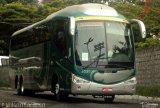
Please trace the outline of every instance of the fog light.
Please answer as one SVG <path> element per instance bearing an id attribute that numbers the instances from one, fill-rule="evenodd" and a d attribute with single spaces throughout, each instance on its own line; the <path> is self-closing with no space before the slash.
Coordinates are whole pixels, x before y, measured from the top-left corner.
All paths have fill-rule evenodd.
<path id="1" fill-rule="evenodd" d="M 136 84 L 137 82 L 137 81 L 135 77 L 130 79 L 126 81 L 125 80 L 125 84 Z"/>

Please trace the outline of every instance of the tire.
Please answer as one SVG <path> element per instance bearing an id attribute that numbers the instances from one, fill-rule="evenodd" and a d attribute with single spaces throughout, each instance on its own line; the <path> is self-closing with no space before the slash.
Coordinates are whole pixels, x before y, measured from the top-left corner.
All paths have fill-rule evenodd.
<path id="1" fill-rule="evenodd" d="M 108 95 L 104 97 L 104 101 L 107 103 L 113 103 L 115 96 L 116 95 Z"/>
<path id="2" fill-rule="evenodd" d="M 24 94 L 24 90 L 23 81 L 21 78 L 17 83 L 17 94 L 19 95 L 23 95 Z"/>
<path id="3" fill-rule="evenodd" d="M 17 86 L 17 94 L 20 95 L 31 96 L 35 94 L 35 91 L 27 90 L 25 90 L 23 83 L 23 79 L 22 78 L 18 81 Z"/>
<path id="4" fill-rule="evenodd" d="M 15 89 L 17 89 L 18 85 L 18 76 L 16 76 L 15 79 Z"/>
<path id="5" fill-rule="evenodd" d="M 64 93 L 60 90 L 60 86 L 58 80 L 57 83 L 54 84 L 54 89 L 53 87 L 54 90 L 53 91 L 57 101 L 62 101 L 66 100 L 66 99 L 68 96 L 68 94 Z"/>

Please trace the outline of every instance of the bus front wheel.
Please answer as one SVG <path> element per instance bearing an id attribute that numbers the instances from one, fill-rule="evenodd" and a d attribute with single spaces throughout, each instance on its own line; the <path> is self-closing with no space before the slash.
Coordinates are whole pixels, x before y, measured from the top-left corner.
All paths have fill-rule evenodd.
<path id="1" fill-rule="evenodd" d="M 64 93 L 60 90 L 60 86 L 58 82 L 55 84 L 54 85 L 54 91 L 53 91 L 56 98 L 56 100 L 60 101 L 64 101 L 68 96 L 69 95 Z"/>

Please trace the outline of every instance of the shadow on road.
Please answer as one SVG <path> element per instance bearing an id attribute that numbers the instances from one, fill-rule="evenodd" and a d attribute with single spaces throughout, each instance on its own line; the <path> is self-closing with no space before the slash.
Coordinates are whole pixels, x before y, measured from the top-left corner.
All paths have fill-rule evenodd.
<path id="1" fill-rule="evenodd" d="M 103 98 L 96 98 L 96 99 L 91 96 L 74 96 L 70 95 L 66 100 L 60 102 L 65 103 L 71 104 L 69 103 L 89 103 L 104 104 L 134 104 L 131 102 L 129 102 L 121 100 L 118 100 L 114 99 L 116 100 L 112 103 L 108 103 L 104 102 Z M 51 94 L 44 94 L 46 93 L 43 94 L 41 93 L 39 94 L 40 93 L 33 95 L 28 95 L 26 96 L 26 95 L 22 97 L 30 97 L 31 98 L 42 99 L 49 100 L 58 102 L 60 101 L 57 101 L 54 95 L 54 94 L 49 93 Z M 17 95 L 16 93 L 15 95 Z"/>

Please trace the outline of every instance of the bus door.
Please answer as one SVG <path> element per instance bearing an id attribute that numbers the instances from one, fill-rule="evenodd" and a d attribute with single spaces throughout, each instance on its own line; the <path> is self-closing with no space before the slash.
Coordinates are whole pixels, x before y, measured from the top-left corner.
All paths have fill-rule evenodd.
<path id="1" fill-rule="evenodd" d="M 63 85 L 61 85 L 65 88 L 71 87 L 70 86 L 70 81 L 69 81 L 71 77 L 71 73 L 70 73 L 72 68 L 71 55 L 71 38 L 69 34 L 69 18 L 58 18 L 53 22 L 54 38 L 53 36 L 54 46 L 55 46 L 52 53 L 52 57 L 54 60 L 52 61 L 56 62 L 56 66 L 54 70 L 58 73 L 59 78 L 61 78 L 60 80 Z"/>

